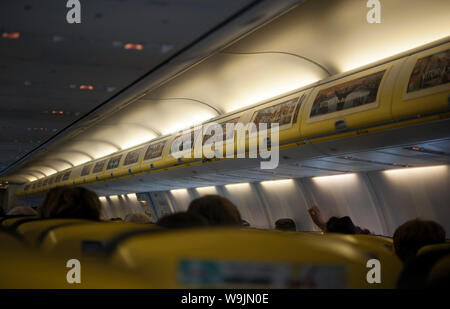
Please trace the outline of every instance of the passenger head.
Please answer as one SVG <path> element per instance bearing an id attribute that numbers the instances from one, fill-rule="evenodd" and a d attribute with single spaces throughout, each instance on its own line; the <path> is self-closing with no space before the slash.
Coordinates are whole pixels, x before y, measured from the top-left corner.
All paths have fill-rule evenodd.
<path id="1" fill-rule="evenodd" d="M 142 224 L 147 223 L 152 223 L 152 219 L 149 215 L 142 213 L 131 213 L 133 214 L 128 214 L 125 218 L 124 222 L 142 223 Z"/>
<path id="2" fill-rule="evenodd" d="M 350 217 L 347 216 L 339 218 L 335 217 L 331 217 L 327 222 L 326 227 L 326 231 L 328 232 L 335 233 L 352 234 L 356 234 L 357 232 L 356 226 L 353 223 Z"/>
<path id="3" fill-rule="evenodd" d="M 236 206 L 232 202 L 225 198 L 221 196 L 217 195 L 207 195 L 196 199 L 191 202 L 188 209 L 188 212 L 194 212 L 201 215 L 207 219 L 210 225 L 241 225 L 241 216 Z"/>
<path id="4" fill-rule="evenodd" d="M 282 219 L 278 219 L 275 223 L 275 229 L 279 230 L 288 231 L 296 231 L 296 226 L 295 221 L 289 218 L 280 218 Z"/>
<path id="5" fill-rule="evenodd" d="M 445 243 L 446 239 L 446 234 L 444 228 L 439 224 L 433 221 L 415 219 L 406 222 L 397 228 L 393 236 L 393 240 L 395 251 L 398 257 L 404 262 L 415 256 L 418 250 L 422 247 L 426 245 Z"/>
<path id="6" fill-rule="evenodd" d="M 179 229 L 186 228 L 201 227 L 208 226 L 208 220 L 202 216 L 196 213 L 192 212 L 180 212 L 168 215 L 167 215 L 158 220 L 157 225 L 167 228 L 172 229 Z"/>
<path id="7" fill-rule="evenodd" d="M 36 216 L 38 215 L 37 211 L 30 207 L 26 206 L 19 206 L 12 208 L 7 214 L 7 216 Z"/>
<path id="8" fill-rule="evenodd" d="M 96 193 L 84 188 L 78 187 L 73 188 L 65 187 L 59 187 L 51 189 L 48 193 L 41 207 L 41 216 L 44 218 L 79 218 L 95 220 L 99 220 L 100 216 L 101 203 Z"/>

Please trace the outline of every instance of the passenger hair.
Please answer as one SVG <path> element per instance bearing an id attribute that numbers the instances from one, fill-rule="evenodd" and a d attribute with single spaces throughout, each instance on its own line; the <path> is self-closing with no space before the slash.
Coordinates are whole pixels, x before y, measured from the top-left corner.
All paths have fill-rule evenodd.
<path id="1" fill-rule="evenodd" d="M 296 224 L 294 220 L 290 218 L 280 218 L 282 219 L 278 219 L 275 223 L 275 229 L 279 230 L 288 231 L 296 231 Z"/>
<path id="2" fill-rule="evenodd" d="M 339 218 L 337 217 L 331 217 L 327 222 L 326 227 L 326 231 L 332 233 L 354 234 L 358 233 L 356 227 L 353 223 L 350 217 L 347 216 Z"/>
<path id="3" fill-rule="evenodd" d="M 126 215 L 126 216 L 124 220 L 126 222 L 140 223 L 143 224 L 148 223 L 152 223 L 152 219 L 149 215 L 142 213 L 133 213 Z"/>
<path id="4" fill-rule="evenodd" d="M 188 208 L 188 212 L 192 212 L 197 213 L 206 218 L 210 225 L 241 225 L 242 219 L 240 214 L 237 208 L 231 201 L 226 198 L 219 195 L 205 195 L 205 196 L 195 199 L 191 202 Z"/>
<path id="5" fill-rule="evenodd" d="M 179 229 L 186 228 L 201 227 L 208 226 L 208 220 L 202 216 L 196 213 L 190 212 L 180 212 L 168 215 L 167 215 L 158 220 L 157 225 L 163 227 L 171 229 Z"/>
<path id="6" fill-rule="evenodd" d="M 44 218 L 79 218 L 95 220 L 99 220 L 100 214 L 101 204 L 96 193 L 85 188 L 79 187 L 57 187 L 48 191 L 48 192 L 41 206 L 41 216 Z"/>
<path id="7" fill-rule="evenodd" d="M 37 216 L 38 214 L 38 212 L 34 209 L 32 207 L 26 206 L 17 206 L 8 211 L 7 216 L 21 216 L 19 215 L 26 216 Z"/>
<path id="8" fill-rule="evenodd" d="M 404 223 L 396 229 L 393 236 L 393 240 L 395 251 L 398 257 L 404 262 L 416 256 L 417 253 L 420 248 L 426 245 L 445 243 L 446 239 L 446 233 L 443 227 L 436 222 L 429 220 L 414 219 Z"/>

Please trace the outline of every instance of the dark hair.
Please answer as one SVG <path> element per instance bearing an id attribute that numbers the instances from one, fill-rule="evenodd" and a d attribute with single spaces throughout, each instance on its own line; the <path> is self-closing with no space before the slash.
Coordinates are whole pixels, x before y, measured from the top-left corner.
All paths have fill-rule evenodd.
<path id="1" fill-rule="evenodd" d="M 347 216 L 339 218 L 335 217 L 331 217 L 327 222 L 326 227 L 326 231 L 328 232 L 335 233 L 352 234 L 356 234 L 357 232 L 356 226 L 353 223 L 350 217 Z"/>
<path id="2" fill-rule="evenodd" d="M 210 225 L 241 225 L 241 216 L 236 206 L 230 201 L 228 199 L 218 195 L 207 195 L 202 197 L 195 199 L 189 204 L 188 212 L 192 212 L 197 213 L 201 215 L 207 219 Z"/>
<path id="3" fill-rule="evenodd" d="M 395 251 L 398 257 L 404 262 L 415 256 L 418 250 L 422 247 L 426 245 L 445 243 L 445 237 L 446 237 L 444 228 L 439 224 L 433 221 L 415 219 L 406 222 L 397 228 L 393 236 L 393 240 Z"/>
<path id="4" fill-rule="evenodd" d="M 95 220 L 99 220 L 100 214 L 101 204 L 96 193 L 87 189 L 80 187 L 71 188 L 69 187 L 57 187 L 48 191 L 48 192 L 41 207 L 41 216 L 44 218 L 79 218 Z"/>
<path id="5" fill-rule="evenodd" d="M 200 215 L 196 213 L 184 212 L 179 212 L 173 214 L 167 215 L 158 220 L 157 225 L 167 228 L 174 229 L 188 228 L 205 226 L 209 225 L 207 219 Z"/>
<path id="6" fill-rule="evenodd" d="M 296 231 L 296 225 L 293 219 L 289 218 L 280 218 L 282 219 L 278 219 L 275 223 L 275 227 L 277 230 L 292 231 Z"/>

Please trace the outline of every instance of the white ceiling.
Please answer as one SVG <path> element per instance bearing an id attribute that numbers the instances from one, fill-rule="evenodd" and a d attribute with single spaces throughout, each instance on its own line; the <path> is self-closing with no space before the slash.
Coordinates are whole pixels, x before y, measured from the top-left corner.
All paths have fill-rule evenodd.
<path id="1" fill-rule="evenodd" d="M 169 60 L 176 62 L 174 57 L 193 44 L 241 15 L 245 15 L 248 10 L 258 7 L 259 20 L 250 14 L 245 26 L 254 27 L 273 14 L 268 8 L 285 8 L 299 1 L 272 1 L 271 6 L 264 6 L 267 1 L 243 0 L 109 0 L 81 1 L 82 24 L 67 24 L 66 19 L 66 1 L 56 0 L 13 0 L 15 1 L 0 1 L 0 174 L 61 132 L 114 97 L 131 84 Z M 86 159 L 77 151 L 91 150 L 95 157 L 110 151 L 107 143 L 100 143 L 97 148 L 95 141 L 96 136 L 103 140 L 103 133 L 95 132 L 94 137 L 84 138 L 82 143 L 76 141 L 68 147 L 73 153 L 63 152 L 57 155 L 59 161 L 47 160 L 26 168 L 48 174 L 53 169 L 61 170 Z M 153 137 L 144 130 L 139 130 L 134 124 L 124 131 L 136 130 L 136 138 L 140 140 Z M 124 50 L 125 43 L 138 43 L 143 45 L 143 51 Z M 2 33 L 20 32 L 20 39 L 5 39 Z M 93 91 L 81 90 L 79 85 L 94 85 Z M 52 111 L 64 111 L 64 115 L 52 114 Z M 127 142 L 120 142 L 120 147 L 127 146 Z M 118 126 L 118 130 L 124 130 L 123 126 Z M 53 168 L 43 168 L 46 164 Z M 267 16 L 262 14 L 267 9 Z"/>
<path id="2" fill-rule="evenodd" d="M 157 88 L 132 94 L 141 97 L 107 118 L 96 122 L 86 131 L 55 145 L 50 153 L 32 158 L 14 172 L 17 174 L 31 172 L 38 177 L 38 171 L 45 175 L 124 149 L 220 115 L 258 102 L 318 81 L 332 75 L 348 71 L 449 36 L 450 32 L 450 0 L 408 0 L 382 1 L 382 24 L 369 24 L 366 20 L 366 1 L 344 0 L 309 0 L 302 3 L 285 14 L 203 61 Z M 159 51 L 148 48 L 132 57 L 122 56 L 123 50 L 112 50 L 110 40 L 128 40 L 128 32 L 120 27 L 107 31 L 102 20 L 112 13 L 117 19 L 126 18 L 126 14 L 119 13 L 124 1 L 105 1 L 99 1 L 118 6 L 114 15 L 111 10 L 101 11 L 104 16 L 94 28 L 97 36 L 104 44 L 105 51 L 111 50 L 105 57 L 97 45 L 91 49 L 78 47 L 78 52 L 88 58 L 59 54 L 51 47 L 53 56 L 35 56 L 36 67 L 42 68 L 43 76 L 52 76 L 47 61 L 58 59 L 61 66 L 70 65 L 72 70 L 80 70 L 79 76 L 84 78 L 88 72 L 92 72 L 94 81 L 101 80 L 101 86 L 113 85 L 120 90 L 137 75 L 162 59 Z M 192 17 L 182 1 L 168 1 L 179 10 L 170 10 L 169 20 L 177 19 L 176 24 L 168 30 L 164 25 L 163 37 L 152 31 L 144 30 L 162 27 L 161 17 L 167 8 L 161 1 L 135 1 L 146 8 L 149 4 L 157 7 L 154 17 L 161 22 L 155 26 L 155 21 L 143 16 L 125 19 L 132 24 L 124 26 L 131 34 L 133 29 L 139 28 L 141 32 L 133 33 L 135 41 L 147 39 L 150 45 L 163 39 L 178 47 L 183 46 L 192 36 L 183 30 L 192 28 L 192 33 L 201 32 L 204 28 L 243 5 L 244 1 L 217 1 L 215 6 L 210 5 L 211 1 L 195 1 L 198 10 L 192 9 Z M 108 93 L 97 91 L 88 94 L 62 87 L 60 92 L 42 86 L 23 100 L 23 113 L 30 113 L 28 106 L 37 102 L 48 104 L 47 96 L 59 103 L 58 97 L 72 102 L 79 109 L 86 104 L 85 112 L 108 97 Z M 63 85 L 72 82 L 56 74 L 53 82 Z M 86 35 L 81 29 L 79 34 L 69 29 L 67 33 L 74 37 Z M 186 27 L 182 22 L 189 17 L 197 22 Z M 83 68 L 98 65 L 98 72 Z M 5 136 L 5 147 L 10 147 L 11 143 Z M 21 76 L 13 79 L 19 83 L 25 77 Z M 0 40 L 2 54 L 6 43 Z M 16 124 L 21 120 L 28 123 L 23 117 L 18 117 Z M 10 50 L 10 57 L 14 58 L 15 52 Z M 23 138 L 28 138 L 31 134 L 27 131 Z M 117 53 L 116 59 L 109 53 Z M 2 75 L 1 79 L 12 80 Z M 27 94 L 20 90 L 20 96 Z M 31 148 L 24 148 L 21 154 Z"/>

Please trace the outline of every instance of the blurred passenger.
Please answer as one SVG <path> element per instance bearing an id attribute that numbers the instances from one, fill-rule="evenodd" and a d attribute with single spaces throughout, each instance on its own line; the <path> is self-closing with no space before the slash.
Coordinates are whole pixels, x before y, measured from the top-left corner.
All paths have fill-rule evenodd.
<path id="1" fill-rule="evenodd" d="M 69 187 L 57 187 L 49 190 L 41 206 L 41 217 L 46 218 L 78 218 L 94 220 L 99 220 L 100 216 L 101 203 L 96 193 L 87 189 L 80 187 L 71 188 Z"/>
<path id="2" fill-rule="evenodd" d="M 426 245 L 438 244 L 446 242 L 446 234 L 444 228 L 439 224 L 433 221 L 414 219 L 407 222 L 398 227 L 394 233 L 393 240 L 395 251 L 398 257 L 404 262 L 416 256 L 419 249 Z"/>
<path id="3" fill-rule="evenodd" d="M 282 219 L 278 219 L 275 223 L 275 229 L 285 231 L 296 231 L 296 224 L 293 219 L 289 218 L 280 218 Z"/>
<path id="4" fill-rule="evenodd" d="M 7 214 L 7 216 L 37 216 L 38 214 L 38 212 L 34 209 L 32 207 L 24 206 L 19 206 L 12 208 Z"/>
<path id="5" fill-rule="evenodd" d="M 127 222 L 139 223 L 143 224 L 148 223 L 152 223 L 152 218 L 146 214 L 142 213 L 131 213 L 126 216 L 124 221 Z"/>
<path id="6" fill-rule="evenodd" d="M 230 201 L 226 198 L 218 195 L 205 195 L 205 196 L 195 199 L 190 203 L 188 210 L 189 214 L 193 212 L 199 214 L 207 219 L 210 225 L 219 226 L 228 226 L 230 225 L 241 226 L 241 216 L 236 206 Z"/>
<path id="7" fill-rule="evenodd" d="M 163 227 L 171 229 L 178 229 L 198 227 L 204 227 L 209 225 L 207 219 L 200 215 L 196 213 L 192 212 L 179 212 L 173 214 L 167 215 L 162 218 L 158 220 L 157 225 Z"/>
<path id="8" fill-rule="evenodd" d="M 360 228 L 359 226 L 354 225 L 350 217 L 347 216 L 339 218 L 337 217 L 331 217 L 326 223 L 318 206 L 315 205 L 308 210 L 308 211 L 314 223 L 324 232 L 336 233 L 351 234 L 371 234 L 370 230 Z"/>

